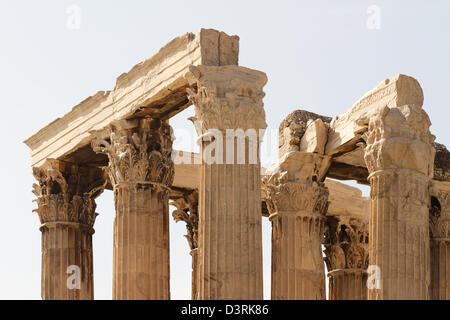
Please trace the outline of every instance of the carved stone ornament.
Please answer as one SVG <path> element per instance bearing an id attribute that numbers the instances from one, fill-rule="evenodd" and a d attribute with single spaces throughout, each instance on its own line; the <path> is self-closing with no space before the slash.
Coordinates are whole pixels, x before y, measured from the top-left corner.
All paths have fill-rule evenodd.
<path id="1" fill-rule="evenodd" d="M 265 94 L 262 90 L 267 81 L 267 76 L 262 72 L 238 66 L 231 65 L 218 67 L 201 65 L 199 66 L 190 66 L 190 72 L 187 77 L 192 88 L 187 90 L 189 99 L 195 106 L 195 117 L 190 119 L 201 122 L 201 132 L 204 133 L 210 129 L 224 130 L 227 129 L 241 129 L 245 130 L 250 129 L 264 129 L 268 126 L 265 121 L 265 114 L 262 100 Z"/>
<path id="2" fill-rule="evenodd" d="M 96 168 L 91 168 L 81 167 L 56 160 L 48 160 L 45 166 L 38 168 L 33 168 L 33 173 L 39 184 L 33 184 L 33 192 L 37 198 L 38 208 L 34 210 L 39 214 L 41 224 L 52 222 L 71 222 L 83 224 L 92 227 L 95 221 L 97 215 L 95 212 L 96 207 L 95 200 L 104 190 L 105 185 L 102 171 Z"/>
<path id="3" fill-rule="evenodd" d="M 105 154 L 109 157 L 108 173 L 113 186 L 125 183 L 129 183 L 133 184 L 140 183 L 148 183 L 164 189 L 171 186 L 174 178 L 174 165 L 171 158 L 173 136 L 172 130 L 168 123 L 160 120 L 148 118 L 144 118 L 136 121 L 116 121 L 107 128 L 106 132 L 97 132 L 97 138 L 92 141 L 92 147 L 95 152 Z"/>
<path id="4" fill-rule="evenodd" d="M 367 269 L 369 263 L 368 250 L 369 241 L 368 226 L 368 222 L 348 217 L 327 217 L 327 226 L 325 234 L 325 261 L 329 271 L 341 269 Z"/>
<path id="5" fill-rule="evenodd" d="M 386 106 L 381 112 L 369 119 L 368 131 L 362 136 L 367 144 L 364 158 L 370 173 L 380 170 L 393 169 L 411 169 L 430 177 L 434 175 L 433 165 L 435 150 L 433 146 L 434 137 L 429 130 L 431 123 L 428 116 L 424 110 L 417 106 L 404 105 L 400 107 L 390 108 Z"/>

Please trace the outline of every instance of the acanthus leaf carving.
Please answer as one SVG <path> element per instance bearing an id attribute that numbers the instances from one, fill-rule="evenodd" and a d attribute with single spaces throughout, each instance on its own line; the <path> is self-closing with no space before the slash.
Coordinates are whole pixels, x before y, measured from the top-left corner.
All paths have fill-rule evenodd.
<path id="1" fill-rule="evenodd" d="M 33 168 L 33 173 L 39 184 L 33 184 L 33 192 L 35 195 L 38 208 L 33 211 L 38 213 L 41 224 L 52 222 L 69 222 L 78 223 L 92 227 L 94 224 L 97 213 L 95 213 L 96 205 L 95 198 L 102 193 L 106 184 L 101 170 L 97 168 L 82 167 L 56 160 L 50 159 L 42 168 Z"/>
<path id="2" fill-rule="evenodd" d="M 97 132 L 97 137 L 91 142 L 94 152 L 106 154 L 110 160 L 107 169 L 111 182 L 114 186 L 124 183 L 152 183 L 158 188 L 171 187 L 174 176 L 174 165 L 171 158 L 173 135 L 172 129 L 167 122 L 161 120 L 148 118 L 142 118 L 139 123 L 131 122 L 117 121 L 112 123 L 104 132 Z"/>
<path id="3" fill-rule="evenodd" d="M 268 126 L 265 121 L 265 114 L 262 100 L 264 96 L 262 89 L 267 81 L 267 76 L 262 72 L 234 65 L 218 67 L 217 66 L 190 66 L 190 72 L 187 77 L 192 87 L 187 89 L 189 99 L 195 106 L 195 116 L 193 120 L 201 121 L 203 133 L 211 129 L 223 130 L 228 129 L 264 129 Z"/>

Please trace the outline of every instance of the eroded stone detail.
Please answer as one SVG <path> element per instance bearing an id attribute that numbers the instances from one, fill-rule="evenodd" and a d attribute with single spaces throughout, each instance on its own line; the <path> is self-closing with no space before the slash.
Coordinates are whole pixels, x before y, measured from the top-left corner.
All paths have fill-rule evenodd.
<path id="1" fill-rule="evenodd" d="M 170 202 L 170 204 L 178 208 L 172 212 L 172 216 L 176 222 L 183 221 L 186 223 L 187 234 L 185 236 L 188 242 L 189 246 L 191 250 L 198 248 L 198 191 L 193 191 L 183 197 L 177 199 Z"/>
<path id="2" fill-rule="evenodd" d="M 189 99 L 195 104 L 195 117 L 191 119 L 201 121 L 202 129 L 203 133 L 210 129 L 224 130 L 227 129 L 241 129 L 245 130 L 250 129 L 264 129 L 268 126 L 265 121 L 265 114 L 262 100 L 264 96 L 263 88 L 267 81 L 267 76 L 262 72 L 238 66 L 228 66 L 217 67 L 209 66 L 190 66 L 191 73 L 188 78 L 190 84 L 197 90 L 188 89 Z"/>
<path id="3" fill-rule="evenodd" d="M 33 184 L 33 192 L 37 197 L 38 208 L 34 210 L 38 213 L 41 222 L 42 240 L 42 298 L 46 300 L 62 299 L 66 300 L 93 299 L 93 261 L 92 242 L 93 226 L 97 215 L 96 210 L 95 198 L 103 192 L 105 184 L 102 171 L 96 168 L 82 167 L 76 165 L 55 160 L 48 160 L 44 167 L 38 168 L 33 168 L 33 173 L 39 184 Z M 76 266 L 80 272 L 80 286 L 74 289 L 67 286 L 67 269 L 71 266 Z"/>
<path id="4" fill-rule="evenodd" d="M 107 154 L 109 159 L 108 171 L 112 185 L 114 186 L 124 183 L 150 182 L 157 186 L 169 186 L 172 184 L 174 175 L 174 166 L 171 159 L 172 145 L 172 129 L 167 123 L 156 119 L 144 118 L 138 121 L 117 121 L 110 125 L 106 132 L 99 134 L 99 138 L 93 140 L 92 145 L 95 152 Z M 101 135 L 107 138 L 100 138 Z"/>
<path id="5" fill-rule="evenodd" d="M 272 299 L 325 299 L 325 279 L 321 248 L 324 238 L 324 230 L 325 216 L 328 205 L 328 191 L 323 182 L 326 171 L 330 163 L 330 159 L 319 154 L 302 152 L 290 152 L 280 159 L 280 163 L 269 170 L 261 183 L 272 223 Z"/>
<path id="6" fill-rule="evenodd" d="M 430 200 L 429 189 L 430 179 L 433 175 L 434 150 L 433 145 L 434 138 L 429 131 L 430 121 L 426 113 L 416 105 L 406 105 L 399 107 L 382 109 L 380 113 L 370 118 L 368 132 L 363 135 L 367 144 L 364 157 L 370 174 L 369 179 L 371 186 L 372 209 L 370 225 L 370 264 L 379 267 L 381 272 L 380 287 L 369 290 L 369 299 L 427 299 L 430 280 L 429 223 L 429 204 Z M 401 284 L 408 283 L 408 289 Z M 388 248 L 385 243 L 392 243 Z"/>
<path id="7" fill-rule="evenodd" d="M 330 300 L 363 300 L 367 299 L 367 270 L 369 263 L 369 248 L 368 221 L 342 216 L 340 217 L 327 217 L 327 222 L 325 246 L 325 261 L 328 269 L 329 285 L 329 296 Z"/>

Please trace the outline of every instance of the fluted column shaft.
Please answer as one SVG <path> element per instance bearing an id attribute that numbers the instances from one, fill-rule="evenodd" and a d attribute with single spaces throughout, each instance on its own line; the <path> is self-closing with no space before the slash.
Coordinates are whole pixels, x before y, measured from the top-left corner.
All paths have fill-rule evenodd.
<path id="1" fill-rule="evenodd" d="M 160 190 L 150 184 L 124 184 L 116 186 L 114 191 L 116 208 L 116 215 L 114 225 L 114 257 L 113 298 L 119 300 L 157 300 L 170 298 L 169 275 L 170 270 L 169 253 L 168 191 L 164 189 Z"/>
<path id="2" fill-rule="evenodd" d="M 41 223 L 42 241 L 42 274 L 41 278 L 42 300 L 90 300 L 94 298 L 92 236 L 94 232 L 93 226 L 96 215 L 95 211 L 96 205 L 94 200 L 103 190 L 103 183 L 101 169 L 81 167 L 55 160 L 49 160 L 43 167 L 34 169 L 34 174 L 39 183 L 34 185 L 34 192 L 37 196 L 38 212 Z"/>
<path id="3" fill-rule="evenodd" d="M 430 177 L 433 171 L 434 149 L 432 145 L 433 138 L 429 132 L 430 122 L 425 112 L 417 106 L 403 106 L 395 108 L 386 108 L 378 115 L 370 119 L 366 141 L 365 160 L 367 164 L 371 189 L 371 209 L 369 233 L 369 267 L 376 268 L 373 285 L 369 287 L 368 299 L 429 299 L 430 271 L 429 208 L 430 198 L 429 191 Z"/>
<path id="4" fill-rule="evenodd" d="M 41 225 L 42 237 L 42 299 L 47 300 L 91 300 L 94 298 L 93 277 L 93 262 L 92 239 L 93 229 L 78 223 L 51 222 Z"/>
<path id="5" fill-rule="evenodd" d="M 242 164 L 202 164 L 201 169 L 199 229 L 199 279 L 201 279 L 199 286 L 199 299 L 262 299 L 262 228 L 260 187 L 260 165 Z"/>
<path id="6" fill-rule="evenodd" d="M 170 299 L 169 274 L 170 265 L 169 260 L 169 241 L 168 204 L 169 188 L 173 182 L 174 168 L 171 158 L 172 130 L 166 122 L 148 118 L 144 118 L 136 121 L 121 121 L 115 122 L 104 132 L 99 132 L 96 140 L 92 144 L 94 151 L 107 154 L 109 159 L 108 173 L 114 189 L 116 215 L 114 225 L 113 299 L 118 300 L 149 300 Z"/>
<path id="7" fill-rule="evenodd" d="M 325 299 L 325 280 L 323 260 L 321 250 L 322 238 L 324 223 L 324 217 L 320 216 L 314 216 L 309 213 L 304 214 L 300 213 L 284 214 L 275 213 L 269 217 L 273 225 L 272 240 L 272 276 L 271 283 L 273 300 L 321 300 Z"/>
<path id="8" fill-rule="evenodd" d="M 329 300 L 367 300 L 367 271 L 363 269 L 342 269 L 338 270 L 334 270 L 328 273 L 329 281 Z"/>
<path id="9" fill-rule="evenodd" d="M 200 136 L 202 161 L 199 194 L 198 257 L 198 299 L 263 299 L 262 270 L 262 228 L 260 178 L 260 143 L 263 135 L 261 130 L 266 128 L 262 99 L 264 95 L 262 89 L 268 79 L 264 73 L 237 66 L 210 67 L 206 66 L 191 67 L 188 79 L 195 90 L 189 90 L 189 98 L 195 105 L 195 115 L 192 119 Z"/>

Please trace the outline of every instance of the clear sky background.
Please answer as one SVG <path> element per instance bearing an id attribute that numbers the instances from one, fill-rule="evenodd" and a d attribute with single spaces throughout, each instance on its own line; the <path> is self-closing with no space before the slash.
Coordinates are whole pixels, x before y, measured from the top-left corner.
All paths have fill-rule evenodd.
<path id="1" fill-rule="evenodd" d="M 304 109 L 333 117 L 347 110 L 357 99 L 384 79 L 400 73 L 415 77 L 421 83 L 425 97 L 424 107 L 433 122 L 431 129 L 439 142 L 450 145 L 448 100 L 450 67 L 450 1 L 360 1 L 243 1 L 137 1 L 0 0 L 0 93 L 2 146 L 0 161 L 1 228 L 0 237 L 0 299 L 40 299 L 41 253 L 41 238 L 38 215 L 31 210 L 36 207 L 31 190 L 34 179 L 31 174 L 29 149 L 21 142 L 98 90 L 112 89 L 118 76 L 152 55 L 173 38 L 188 32 L 196 32 L 201 28 L 212 28 L 240 36 L 240 65 L 266 72 L 269 80 L 266 88 L 265 107 L 269 131 L 276 131 L 280 122 L 294 109 Z M 112 299 L 112 229 L 114 213 L 112 192 L 107 191 L 97 201 L 99 214 L 95 225 L 94 248 L 95 299 Z M 184 223 L 171 223 L 171 290 L 173 299 L 190 299 L 191 264 L 187 242 L 182 236 L 185 232 Z M 195 151 L 194 143 L 180 137 L 180 130 L 194 131 L 186 118 L 193 113 L 192 107 L 174 118 L 171 123 L 178 132 L 177 148 Z M 270 225 L 264 218 L 264 296 L 270 298 Z M 262 159 L 264 167 L 276 160 L 276 138 L 267 133 Z M 75 4 L 80 10 L 80 29 L 67 28 L 68 8 Z M 374 21 L 377 9 L 380 19 Z M 375 4 L 375 11 L 367 9 Z"/>

